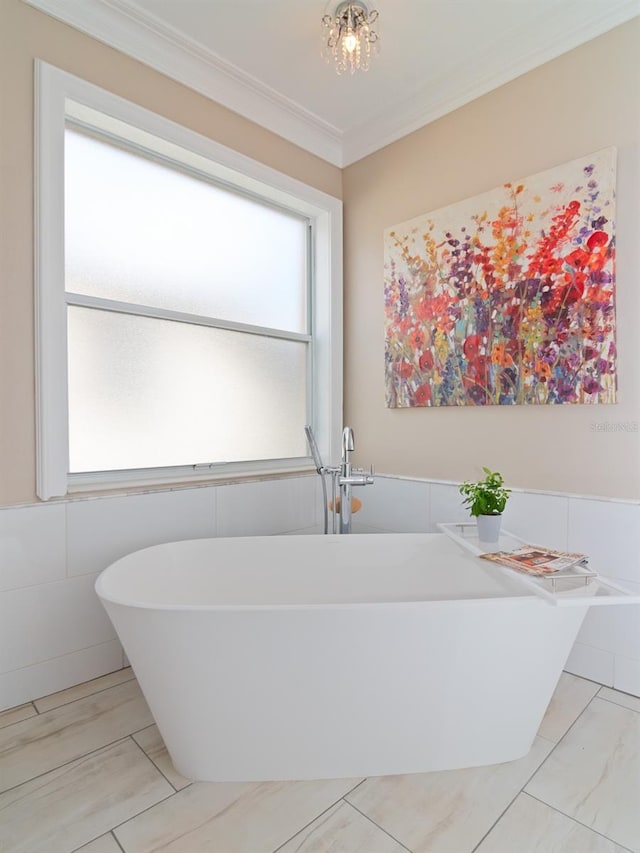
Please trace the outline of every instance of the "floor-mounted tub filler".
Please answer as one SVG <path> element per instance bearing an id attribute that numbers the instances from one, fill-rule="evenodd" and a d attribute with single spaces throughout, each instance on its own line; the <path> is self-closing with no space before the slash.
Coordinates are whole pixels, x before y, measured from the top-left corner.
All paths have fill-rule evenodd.
<path id="1" fill-rule="evenodd" d="M 125 649 L 177 770 L 190 779 L 215 781 L 307 779 L 397 774 L 467 767 L 515 760 L 528 752 L 586 612 L 592 604 L 634 602 L 639 600 L 598 580 L 557 594 L 557 601 L 542 597 L 518 575 L 479 558 L 442 533 L 341 536 L 281 536 L 193 540 L 150 547 L 117 561 L 101 574 L 95 586 Z"/>

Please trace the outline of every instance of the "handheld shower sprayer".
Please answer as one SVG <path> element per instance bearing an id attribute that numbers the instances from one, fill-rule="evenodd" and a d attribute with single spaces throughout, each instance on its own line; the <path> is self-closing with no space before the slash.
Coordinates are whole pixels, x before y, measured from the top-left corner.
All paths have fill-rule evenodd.
<path id="1" fill-rule="evenodd" d="M 310 425 L 305 425 L 304 429 L 308 443 L 316 468 L 318 474 L 322 474 L 324 467 L 312 429 Z"/>

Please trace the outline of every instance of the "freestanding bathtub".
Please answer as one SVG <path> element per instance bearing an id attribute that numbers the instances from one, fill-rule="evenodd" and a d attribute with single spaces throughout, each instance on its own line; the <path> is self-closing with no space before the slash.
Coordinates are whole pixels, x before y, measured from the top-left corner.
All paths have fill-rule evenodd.
<path id="1" fill-rule="evenodd" d="M 465 552 L 442 533 L 343 536 L 283 536 L 193 540 L 150 547 L 119 560 L 101 574 L 95 587 L 116 629 L 177 770 L 190 779 L 218 781 L 306 779 L 394 774 L 458 768 L 510 761 L 527 754 L 588 607 L 553 607 L 522 586 L 518 579 Z"/>

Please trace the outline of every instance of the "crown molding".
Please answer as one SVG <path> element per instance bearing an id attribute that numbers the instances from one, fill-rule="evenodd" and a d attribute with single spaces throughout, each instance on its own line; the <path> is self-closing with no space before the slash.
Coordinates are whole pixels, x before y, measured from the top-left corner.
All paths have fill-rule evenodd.
<path id="1" fill-rule="evenodd" d="M 476 56 L 471 63 L 460 65 L 453 74 L 433 79 L 409 99 L 399 102 L 394 108 L 355 127 L 342 131 L 290 99 L 185 36 L 177 30 L 136 6 L 134 0 L 21 0 L 27 4 L 134 58 L 338 167 L 347 166 L 572 49 L 640 15 L 640 0 L 622 0 L 606 9 L 590 13 L 583 0 L 564 0 L 562 8 L 563 25 L 553 32 L 553 20 L 540 21 L 540 37 L 535 47 L 523 51 L 524 35 L 531 27 L 514 29 L 502 39 L 508 53 L 498 66 L 483 74 L 478 72 L 481 57 Z"/>
<path id="2" fill-rule="evenodd" d="M 342 135 L 340 131 L 300 105 L 218 56 L 152 16 L 124 0 L 21 0 L 27 4 L 122 52 L 198 92 L 336 166 L 342 166 Z"/>
<path id="3" fill-rule="evenodd" d="M 473 65 L 461 65 L 455 74 L 433 80 L 410 98 L 401 102 L 396 108 L 343 133 L 343 161 L 345 167 L 415 131 L 495 89 L 630 20 L 640 15 L 640 0 L 630 0 L 597 14 L 587 15 L 581 0 L 574 0 L 564 8 L 572 7 L 576 24 L 570 30 L 566 29 L 549 37 L 541 38 L 535 47 L 523 53 L 518 36 L 524 31 L 520 28 L 512 31 L 508 36 L 513 56 L 505 59 L 501 66 L 485 74 L 477 74 L 478 57 L 474 57 Z"/>

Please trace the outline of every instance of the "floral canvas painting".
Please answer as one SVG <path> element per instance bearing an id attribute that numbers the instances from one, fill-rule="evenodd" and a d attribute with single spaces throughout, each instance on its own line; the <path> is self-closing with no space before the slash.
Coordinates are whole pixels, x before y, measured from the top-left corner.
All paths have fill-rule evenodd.
<path id="1" fill-rule="evenodd" d="M 499 188 L 390 228 L 385 233 L 386 395 L 388 407 L 543 404 L 592 404 L 616 402 L 615 290 L 615 149 L 610 148 L 539 174 L 507 183 Z"/>

